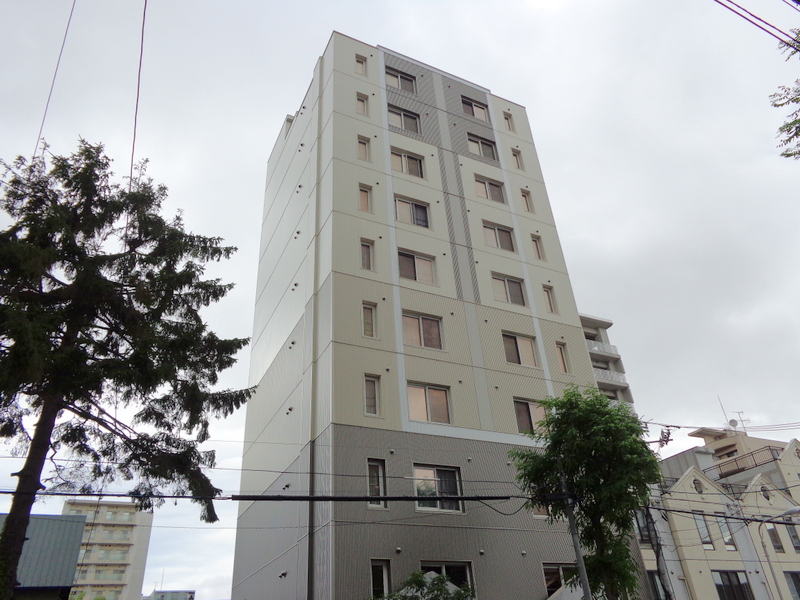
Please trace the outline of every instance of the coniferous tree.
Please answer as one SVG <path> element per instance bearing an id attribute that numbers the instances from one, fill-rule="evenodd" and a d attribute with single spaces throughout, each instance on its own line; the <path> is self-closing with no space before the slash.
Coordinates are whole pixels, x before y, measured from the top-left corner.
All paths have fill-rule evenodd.
<path id="1" fill-rule="evenodd" d="M 778 135 L 780 139 L 779 146 L 784 148 L 780 155 L 789 158 L 800 159 L 800 79 L 796 79 L 792 86 L 780 86 L 779 91 L 770 96 L 772 106 L 778 108 L 787 107 L 794 110 L 788 115 L 787 121 L 779 128 Z M 782 49 L 788 54 L 787 60 L 800 54 L 800 29 L 791 29 L 794 39 L 794 44 L 782 44 Z M 800 5 L 799 1 L 795 0 L 796 4 Z"/>
<path id="2" fill-rule="evenodd" d="M 223 298 L 233 285 L 203 277 L 205 264 L 229 258 L 235 250 L 218 239 L 185 232 L 181 218 L 165 219 L 159 214 L 168 191 L 145 176 L 143 162 L 128 189 L 115 184 L 102 146 L 81 142 L 76 153 L 67 157 L 19 159 L 3 166 L 1 207 L 12 223 L 0 233 L 0 437 L 16 441 L 26 456 L 0 539 L 0 600 L 11 599 L 32 505 L 40 489 L 45 462 L 56 455 L 71 457 L 70 467 L 58 466 L 48 482 L 56 489 L 90 493 L 117 479 L 130 482 L 130 492 L 142 510 L 152 507 L 163 493 L 190 495 L 201 507 L 201 518 L 209 523 L 218 520 L 211 500 L 220 493 L 202 470 L 215 464 L 214 452 L 201 450 L 198 445 L 209 438 L 209 419 L 229 415 L 249 398 L 252 389 L 213 391 L 219 372 L 235 364 L 235 354 L 247 344 L 248 339 L 220 339 L 205 324 L 199 310 Z"/>

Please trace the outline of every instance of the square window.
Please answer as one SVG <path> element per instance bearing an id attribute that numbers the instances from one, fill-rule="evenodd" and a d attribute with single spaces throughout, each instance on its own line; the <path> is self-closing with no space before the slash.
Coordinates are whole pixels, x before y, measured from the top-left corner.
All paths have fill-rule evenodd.
<path id="1" fill-rule="evenodd" d="M 571 564 L 545 564 L 543 566 L 543 570 L 547 595 L 549 597 L 556 593 L 560 589 L 565 586 L 567 577 L 576 571 L 575 565 Z"/>
<path id="2" fill-rule="evenodd" d="M 505 203 L 502 184 L 477 177 L 476 177 L 475 182 L 477 195 L 481 198 L 488 199 L 502 203 Z"/>
<path id="3" fill-rule="evenodd" d="M 422 498 L 426 497 L 449 496 L 457 497 L 461 494 L 460 487 L 460 471 L 456 468 L 421 465 L 414 465 L 415 495 Z M 446 511 L 463 511 L 461 502 L 457 500 L 439 499 L 417 500 L 417 508 Z"/>
<path id="4" fill-rule="evenodd" d="M 403 313 L 403 334 L 404 344 L 409 345 L 438 349 L 442 349 L 441 336 L 441 321 L 439 318 Z"/>
<path id="5" fill-rule="evenodd" d="M 421 384 L 408 384 L 407 390 L 409 405 L 409 416 L 411 420 L 444 423 L 450 423 L 450 418 L 448 402 L 448 392 L 446 388 Z"/>
<path id="6" fill-rule="evenodd" d="M 514 398 L 514 406 L 517 424 L 519 433 L 532 433 L 536 428 L 536 424 L 542 420 L 545 416 L 545 410 L 540 404 L 534 401 L 518 398 Z"/>
<path id="7" fill-rule="evenodd" d="M 562 373 L 566 374 L 570 373 L 570 365 L 568 356 L 567 351 L 566 344 L 558 342 L 556 344 L 556 350 L 559 361 L 559 365 Z"/>
<path id="8" fill-rule="evenodd" d="M 537 366 L 534 347 L 534 341 L 532 338 L 503 333 L 502 336 L 504 346 L 506 361 L 510 363 L 534 367 Z"/>
<path id="9" fill-rule="evenodd" d="M 519 170 L 524 170 L 524 163 L 523 163 L 521 151 L 512 148 L 512 155 L 514 162 L 514 166 Z"/>
<path id="10" fill-rule="evenodd" d="M 462 108 L 464 113 L 477 119 L 487 122 L 489 122 L 488 109 L 486 105 L 462 96 Z"/>
<path id="11" fill-rule="evenodd" d="M 414 201 L 395 197 L 396 207 L 396 217 L 398 221 L 419 226 L 425 228 L 429 228 L 428 205 Z"/>
<path id="12" fill-rule="evenodd" d="M 362 137 L 358 137 L 357 155 L 360 160 L 366 161 L 370 161 L 369 146 L 369 139 Z"/>
<path id="13" fill-rule="evenodd" d="M 488 246 L 514 252 L 513 234 L 512 230 L 499 226 L 484 222 L 483 226 L 484 240 Z"/>
<path id="14" fill-rule="evenodd" d="M 357 94 L 356 101 L 356 113 L 360 115 L 367 116 L 368 114 L 368 97 L 362 94 Z"/>
<path id="15" fill-rule="evenodd" d="M 374 598 L 381 598 L 389 594 L 391 590 L 390 573 L 390 560 L 373 560 L 371 562 L 371 596 Z"/>
<path id="16" fill-rule="evenodd" d="M 373 338 L 377 337 L 376 318 L 377 306 L 373 303 L 364 302 L 362 305 L 362 326 L 363 324 L 362 335 L 365 337 Z"/>
<path id="17" fill-rule="evenodd" d="M 367 463 L 368 483 L 368 496 L 371 498 L 375 497 L 386 496 L 386 478 L 385 461 L 381 459 L 368 459 Z M 387 508 L 387 501 L 375 498 L 368 501 L 368 506 L 374 507 Z"/>
<path id="18" fill-rule="evenodd" d="M 463 588 L 466 586 L 473 587 L 471 570 L 469 563 L 453 562 L 430 562 L 426 561 L 421 563 L 421 570 L 425 573 L 434 573 L 438 575 L 443 574 L 451 584 L 459 588 Z"/>
<path id="19" fill-rule="evenodd" d="M 531 238 L 533 249 L 534 257 L 538 260 L 545 260 L 541 236 L 532 234 Z"/>
<path id="20" fill-rule="evenodd" d="M 371 187 L 360 183 L 359 188 L 359 210 L 365 212 L 372 212 L 371 191 Z"/>
<path id="21" fill-rule="evenodd" d="M 505 112 L 503 114 L 505 127 L 507 131 L 515 132 L 512 114 Z"/>
<path id="22" fill-rule="evenodd" d="M 543 293 L 545 304 L 545 308 L 547 312 L 553 314 L 557 314 L 557 306 L 555 300 L 554 292 L 552 286 L 543 285 Z"/>
<path id="23" fill-rule="evenodd" d="M 367 58 L 360 55 L 356 55 L 355 60 L 355 73 L 362 75 L 366 75 L 367 73 L 366 67 L 367 63 Z"/>
<path id="24" fill-rule="evenodd" d="M 532 201 L 531 194 L 528 190 L 522 189 L 521 192 L 521 196 L 523 204 L 524 210 L 531 213 L 535 213 L 534 206 Z"/>
<path id="25" fill-rule="evenodd" d="M 388 106 L 388 121 L 389 125 L 403 130 L 409 132 L 417 134 L 420 133 L 419 120 L 419 116 L 414 113 L 392 106 Z"/>
<path id="26" fill-rule="evenodd" d="M 413 76 L 395 70 L 387 69 L 386 72 L 386 82 L 387 86 L 402 90 L 412 94 L 416 93 L 416 82 Z"/>
<path id="27" fill-rule="evenodd" d="M 423 162 L 422 158 L 404 152 L 399 150 L 392 150 L 391 155 L 391 164 L 392 170 L 403 173 L 422 178 L 423 176 Z"/>
<path id="28" fill-rule="evenodd" d="M 479 137 L 472 134 L 468 134 L 468 146 L 470 152 L 491 160 L 497 160 L 496 147 L 494 142 Z"/>
<path id="29" fill-rule="evenodd" d="M 737 600 L 753 600 L 753 595 L 746 574 L 742 571 L 711 571 L 712 577 L 715 584 L 719 599 L 724 600 L 734 599 Z"/>
<path id="30" fill-rule="evenodd" d="M 365 399 L 365 414 L 375 416 L 379 415 L 379 377 L 370 375 L 366 375 L 364 379 Z"/>
<path id="31" fill-rule="evenodd" d="M 525 306 L 522 281 L 495 274 L 492 277 L 492 283 L 494 295 L 494 299 L 501 302 L 511 303 L 516 304 L 521 306 Z"/>
<path id="32" fill-rule="evenodd" d="M 361 269 L 372 271 L 373 269 L 373 254 L 374 244 L 371 240 L 367 240 L 361 239 Z"/>
<path id="33" fill-rule="evenodd" d="M 405 252 L 398 252 L 399 262 L 399 274 L 401 278 L 414 280 L 423 283 L 430 284 L 434 284 L 433 258 L 428 258 Z"/>

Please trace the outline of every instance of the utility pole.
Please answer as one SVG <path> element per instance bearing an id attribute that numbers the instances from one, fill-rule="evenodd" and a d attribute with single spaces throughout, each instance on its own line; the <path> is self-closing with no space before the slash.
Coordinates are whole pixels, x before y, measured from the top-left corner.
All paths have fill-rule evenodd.
<path id="1" fill-rule="evenodd" d="M 584 562 L 573 509 L 573 499 L 568 490 L 565 477 L 562 471 L 560 477 L 561 485 L 561 489 L 564 496 L 565 511 L 567 514 L 569 526 L 575 552 L 580 581 L 584 596 L 584 600 L 591 600 L 592 596 L 588 576 Z"/>

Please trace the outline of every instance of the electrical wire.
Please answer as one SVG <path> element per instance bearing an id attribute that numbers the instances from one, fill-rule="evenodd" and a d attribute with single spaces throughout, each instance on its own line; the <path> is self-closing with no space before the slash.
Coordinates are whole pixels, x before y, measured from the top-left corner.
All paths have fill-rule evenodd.
<path id="1" fill-rule="evenodd" d="M 800 6 L 796 3 L 789 0 L 782 0 L 783 2 L 793 8 L 797 11 L 800 12 Z"/>
<path id="2" fill-rule="evenodd" d="M 148 0 L 144 0 L 143 7 L 139 59 L 137 73 L 137 82 L 135 102 L 134 118 L 130 165 L 129 180 L 129 192 L 131 191 L 133 179 L 133 175 L 138 119 L 142 69 L 144 45 L 147 6 Z"/>
<path id="3" fill-rule="evenodd" d="M 742 9 L 746 14 L 739 12 L 734 8 L 725 3 L 721 0 L 712 0 L 735 14 L 741 17 L 776 39 L 785 45 L 800 50 L 800 46 L 798 46 L 795 40 L 790 36 L 776 27 L 757 17 L 753 16 L 760 21 L 766 24 L 773 29 L 787 37 L 784 38 L 764 27 L 757 22 L 747 16 L 752 14 L 742 8 Z M 739 5 L 727 0 L 738 7 Z"/>

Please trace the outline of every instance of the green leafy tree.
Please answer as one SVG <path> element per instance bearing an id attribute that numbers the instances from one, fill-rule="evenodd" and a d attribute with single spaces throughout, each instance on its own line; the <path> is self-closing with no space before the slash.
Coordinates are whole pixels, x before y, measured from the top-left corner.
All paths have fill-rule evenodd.
<path id="1" fill-rule="evenodd" d="M 453 585 L 444 574 L 435 575 L 421 571 L 414 571 L 409 576 L 400 586 L 400 591 L 372 599 L 391 600 L 474 600 L 474 593 L 469 585 L 459 588 Z"/>
<path id="2" fill-rule="evenodd" d="M 548 507 L 551 520 L 563 518 L 567 515 L 563 499 L 563 485 L 575 502 L 573 506 L 588 576 L 594 597 L 612 600 L 635 596 L 638 589 L 638 568 L 629 551 L 634 528 L 633 511 L 647 503 L 650 483 L 657 482 L 660 476 L 657 459 L 642 438 L 645 428 L 628 404 L 612 401 L 595 389 L 580 390 L 571 386 L 561 396 L 542 401 L 546 413 L 531 436 L 544 445 L 536 449 L 515 449 L 510 453 L 516 464 L 518 484 L 530 498 L 529 506 Z M 577 573 L 570 573 L 570 582 L 577 582 Z"/>
<path id="3" fill-rule="evenodd" d="M 253 390 L 212 391 L 220 371 L 234 364 L 234 355 L 247 344 L 247 339 L 221 339 L 206 327 L 199 310 L 223 298 L 233 285 L 203 277 L 206 263 L 229 258 L 236 248 L 223 246 L 220 239 L 185 232 L 180 216 L 168 220 L 159 215 L 168 191 L 145 176 L 143 163 L 128 189 L 115 184 L 102 146 L 81 142 L 76 153 L 67 157 L 37 158 L 29 162 L 21 158 L 3 166 L 1 207 L 12 221 L 0 234 L 0 436 L 17 442 L 17 448 L 25 457 L 10 510 L 0 537 L 0 600 L 11 598 L 32 504 L 41 489 L 44 463 L 57 454 L 71 457 L 71 467 L 58 466 L 48 482 L 58 489 L 90 493 L 117 479 L 130 482 L 130 491 L 142 509 L 151 508 L 161 494 L 191 495 L 201 507 L 201 518 L 209 523 L 217 520 L 212 499 L 220 493 L 202 470 L 215 464 L 214 452 L 200 450 L 199 444 L 208 439 L 210 418 L 227 416 L 246 401 Z"/>
<path id="4" fill-rule="evenodd" d="M 770 97 L 772 107 L 793 109 L 789 115 L 786 122 L 779 128 L 778 133 L 780 139 L 779 146 L 784 148 L 780 155 L 789 158 L 800 159 L 800 79 L 796 79 L 792 86 L 781 86 L 778 91 Z M 800 53 L 800 29 L 792 29 L 795 44 L 782 44 L 782 50 L 788 54 L 787 61 Z"/>

